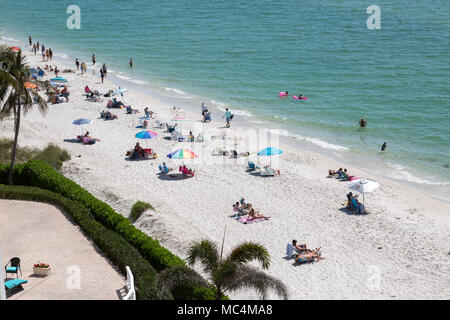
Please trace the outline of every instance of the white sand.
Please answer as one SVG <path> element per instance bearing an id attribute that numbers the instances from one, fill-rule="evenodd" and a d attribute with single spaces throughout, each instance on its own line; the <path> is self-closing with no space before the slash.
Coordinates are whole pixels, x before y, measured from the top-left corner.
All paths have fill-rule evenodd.
<path id="1" fill-rule="evenodd" d="M 140 200 L 149 202 L 156 208 L 156 212 L 147 212 L 134 224 L 180 257 L 186 258 L 186 249 L 192 241 L 207 237 L 220 243 L 226 226 L 225 253 L 243 241 L 255 241 L 267 247 L 271 257 L 271 266 L 267 272 L 283 281 L 289 287 L 290 299 L 450 299 L 450 206 L 419 192 L 369 174 L 360 169 L 349 168 L 349 173 L 379 181 L 382 188 L 364 198 L 369 214 L 358 216 L 342 211 L 348 183 L 326 177 L 329 168 L 346 167 L 345 163 L 338 163 L 313 153 L 280 146 L 286 152 L 279 157 L 280 177 L 262 177 L 245 172 L 245 159 L 232 160 L 224 157 L 209 157 L 214 141 L 199 143 L 180 143 L 165 139 L 169 134 L 164 130 L 154 129 L 160 136 L 146 143 L 160 155 L 158 160 L 126 161 L 124 155 L 136 142 L 134 135 L 141 130 L 135 128 L 145 106 L 149 106 L 163 123 L 176 115 L 170 106 L 142 93 L 129 91 L 123 100 L 142 111 L 136 115 L 126 115 L 124 109 L 111 109 L 120 119 L 112 121 L 98 120 L 100 111 L 106 109 L 107 97 L 100 103 L 86 102 L 83 89 L 86 84 L 102 93 L 118 87 L 108 81 L 102 84 L 98 76 L 92 76 L 92 69 L 89 64 L 87 75 L 60 73 L 69 80 L 71 90 L 70 103 L 51 105 L 45 117 L 35 109 L 22 119 L 19 145 L 42 148 L 51 142 L 70 151 L 72 159 L 64 165 L 64 174 L 127 217 L 134 201 Z M 165 161 L 171 168 L 180 163 L 165 157 L 168 152 L 184 146 L 204 156 L 188 164 L 198 171 L 194 178 L 181 180 L 160 178 L 157 174 L 159 164 Z M 312 264 L 294 266 L 292 260 L 285 260 L 285 245 L 294 238 L 312 248 L 321 247 L 325 260 Z M 273 217 L 268 221 L 247 225 L 241 224 L 228 217 L 232 214 L 231 205 L 243 195 L 261 213 Z M 92 145 L 64 142 L 64 139 L 74 139 L 81 129 L 71 124 L 73 120 L 81 117 L 95 120 L 87 128 L 93 137 L 100 138 L 102 142 Z M 217 123 L 211 122 L 202 128 L 218 128 L 218 132 L 244 136 L 243 129 L 223 129 L 223 122 Z M 183 123 L 183 130 L 200 126 L 200 106 L 198 114 L 183 113 L 193 122 Z M 12 119 L 1 122 L 0 137 L 13 137 Z M 258 298 L 252 290 L 230 293 L 230 298 L 253 299 Z M 31 66 L 44 65 L 39 56 L 30 55 L 28 61 Z M 61 71 L 67 68 L 54 61 Z M 261 149 L 267 145 L 262 143 L 254 149 Z"/>

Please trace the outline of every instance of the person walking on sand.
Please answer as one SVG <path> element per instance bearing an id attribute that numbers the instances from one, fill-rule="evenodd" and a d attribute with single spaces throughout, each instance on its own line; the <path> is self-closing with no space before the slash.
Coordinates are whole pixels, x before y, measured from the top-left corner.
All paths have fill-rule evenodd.
<path id="1" fill-rule="evenodd" d="M 36 49 L 36 44 L 33 44 L 33 49 L 32 49 L 35 55 L 36 55 L 37 50 Z"/>
<path id="2" fill-rule="evenodd" d="M 387 146 L 386 142 L 385 141 L 381 148 L 381 151 L 384 152 Z"/>
<path id="3" fill-rule="evenodd" d="M 53 53 L 52 49 L 50 47 L 49 50 L 49 55 L 50 61 L 52 61 Z"/>
<path id="4" fill-rule="evenodd" d="M 230 109 L 226 108 L 226 111 L 223 117 L 227 118 L 226 119 L 226 127 L 230 127 L 230 122 L 233 117 L 233 116 L 229 110 Z"/>
<path id="5" fill-rule="evenodd" d="M 32 46 L 32 38 L 33 37 L 29 36 L 29 45 Z"/>
<path id="6" fill-rule="evenodd" d="M 80 63 L 77 57 L 75 61 L 75 62 L 77 70 L 78 71 L 79 71 Z"/>
<path id="7" fill-rule="evenodd" d="M 100 72 L 102 83 L 104 82 L 104 75 L 103 70 L 101 67 Z"/>
<path id="8" fill-rule="evenodd" d="M 40 45 L 39 41 L 38 40 L 36 47 L 37 47 L 37 51 L 39 51 Z"/>
<path id="9" fill-rule="evenodd" d="M 131 57 L 129 63 L 131 69 L 133 66 L 133 61 Z"/>
<path id="10" fill-rule="evenodd" d="M 103 64 L 102 68 L 104 77 L 105 79 L 107 74 L 107 69 L 106 64 Z"/>
<path id="11" fill-rule="evenodd" d="M 93 63 L 91 64 L 95 65 L 96 61 L 95 54 L 93 54 L 92 57 L 92 61 Z"/>

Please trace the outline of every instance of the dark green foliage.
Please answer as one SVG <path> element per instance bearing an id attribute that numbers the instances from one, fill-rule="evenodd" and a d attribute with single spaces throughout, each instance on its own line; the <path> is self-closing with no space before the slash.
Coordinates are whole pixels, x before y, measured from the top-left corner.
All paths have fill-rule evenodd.
<path id="1" fill-rule="evenodd" d="M 35 156 L 32 158 L 45 162 L 54 168 L 54 169 L 60 170 L 64 161 L 70 160 L 70 155 L 66 150 L 62 149 L 61 150 L 58 146 L 51 144 L 49 144 L 44 150 L 40 152 Z"/>
<path id="2" fill-rule="evenodd" d="M 140 253 L 119 235 L 112 231 L 107 229 L 94 219 L 87 209 L 78 202 L 66 198 L 58 194 L 45 190 L 33 187 L 0 185 L 0 198 L 44 202 L 52 204 L 58 207 L 70 215 L 75 222 L 79 224 L 84 233 L 95 243 L 116 267 L 126 276 L 125 266 L 129 266 L 133 273 L 135 280 L 136 292 L 138 299 L 156 299 L 156 289 L 155 285 L 157 277 L 157 273 L 147 260 L 142 257 Z"/>
<path id="3" fill-rule="evenodd" d="M 116 212 L 108 205 L 98 199 L 74 182 L 64 176 L 45 163 L 35 159 L 33 159 L 23 164 L 16 165 L 14 171 L 14 184 L 19 185 L 37 187 L 48 190 L 75 201 L 84 206 L 92 216 L 99 224 L 120 236 L 124 239 L 143 256 L 158 273 L 167 268 L 175 266 L 186 266 L 186 262 L 159 244 L 159 241 L 152 238 L 134 227 L 132 223 L 126 218 Z M 199 287 L 201 288 L 194 288 L 184 291 L 190 295 L 183 298 L 185 299 L 209 299 L 215 296 L 215 291 L 211 289 Z M 5 164 L 0 164 L 0 184 L 6 184 L 8 181 L 8 174 L 9 166 Z M 183 293 L 176 293 L 175 296 L 181 297 Z M 130 266 L 134 272 L 130 262 Z"/>
<path id="4" fill-rule="evenodd" d="M 138 201 L 131 207 L 130 218 L 134 221 L 136 221 L 142 214 L 142 213 L 148 209 L 154 210 L 154 209 L 151 204 L 142 201 Z"/>

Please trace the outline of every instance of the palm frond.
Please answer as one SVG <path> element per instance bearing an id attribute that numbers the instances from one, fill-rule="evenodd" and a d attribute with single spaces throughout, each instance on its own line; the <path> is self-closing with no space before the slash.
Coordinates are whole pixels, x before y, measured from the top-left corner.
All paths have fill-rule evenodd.
<path id="1" fill-rule="evenodd" d="M 185 266 L 174 266 L 164 270 L 159 274 L 156 286 L 157 288 L 157 294 L 159 299 L 162 299 L 177 288 L 207 287 L 208 285 L 206 281 L 195 271 Z"/>
<path id="2" fill-rule="evenodd" d="M 203 267 L 203 270 L 208 273 L 216 269 L 219 261 L 219 255 L 216 243 L 206 239 L 205 239 L 198 242 L 194 242 L 192 246 L 190 247 L 187 260 L 190 265 L 194 265 L 198 261 L 200 261 Z"/>
<path id="3" fill-rule="evenodd" d="M 255 260 L 261 263 L 262 267 L 267 270 L 270 265 L 270 257 L 266 248 L 256 243 L 252 242 L 244 242 L 233 249 L 227 259 L 233 262 L 241 264 L 245 264 Z"/>
<path id="4" fill-rule="evenodd" d="M 288 290 L 286 286 L 279 280 L 253 267 L 248 266 L 240 265 L 236 272 L 236 277 L 224 285 L 223 292 L 228 291 L 234 291 L 242 289 L 255 289 L 260 295 L 263 300 L 267 299 L 268 291 L 271 289 L 279 296 L 286 300 L 289 298 Z"/>

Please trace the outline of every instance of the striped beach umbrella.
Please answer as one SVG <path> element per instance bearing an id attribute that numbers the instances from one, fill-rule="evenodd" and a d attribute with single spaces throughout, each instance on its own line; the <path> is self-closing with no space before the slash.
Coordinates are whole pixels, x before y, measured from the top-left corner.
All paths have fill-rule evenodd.
<path id="1" fill-rule="evenodd" d="M 178 149 L 168 154 L 167 157 L 173 159 L 192 159 L 198 157 L 195 153 L 188 149 L 182 148 L 180 149 Z"/>
<path id="2" fill-rule="evenodd" d="M 142 131 L 136 134 L 135 137 L 139 139 L 152 139 L 157 137 L 159 135 L 155 132 L 150 130 L 145 130 L 147 131 Z"/>
<path id="3" fill-rule="evenodd" d="M 57 77 L 50 79 L 50 81 L 55 82 L 60 82 L 64 83 L 68 82 L 67 79 L 66 79 L 62 77 Z"/>

